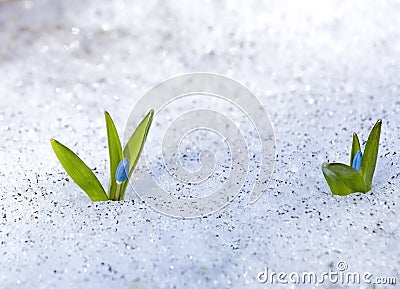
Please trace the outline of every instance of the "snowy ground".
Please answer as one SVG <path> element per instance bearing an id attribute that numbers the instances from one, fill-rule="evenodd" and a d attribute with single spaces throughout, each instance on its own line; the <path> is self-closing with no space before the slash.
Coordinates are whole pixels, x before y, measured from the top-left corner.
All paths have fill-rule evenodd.
<path id="1" fill-rule="evenodd" d="M 0 1 L 0 288 L 312 288 L 312 286 L 259 284 L 256 275 L 266 267 L 277 272 L 329 271 L 340 261 L 346 261 L 350 271 L 400 279 L 399 137 L 400 3 L 395 1 L 270 1 L 229 1 L 160 1 L 152 0 L 134 4 L 122 1 Z M 248 205 L 245 194 L 216 214 L 201 219 L 181 220 L 159 214 L 144 204 L 131 191 L 122 203 L 91 203 L 85 194 L 68 178 L 51 150 L 49 139 L 54 137 L 71 147 L 92 167 L 103 184 L 108 182 L 108 156 L 103 111 L 108 109 L 121 133 L 134 104 L 151 87 L 174 75 L 198 71 L 218 73 L 242 81 L 261 99 L 273 122 L 276 140 L 276 167 L 267 191 L 255 205 Z M 319 167 L 326 161 L 347 162 L 352 132 L 357 131 L 364 142 L 372 126 L 379 117 L 383 119 L 381 145 L 373 191 L 366 194 L 357 194 L 346 197 L 332 197 Z M 344 285 L 326 283 L 318 288 L 348 288 Z M 351 288 L 372 288 L 371 285 L 355 285 Z M 393 286 L 375 288 L 398 288 Z"/>

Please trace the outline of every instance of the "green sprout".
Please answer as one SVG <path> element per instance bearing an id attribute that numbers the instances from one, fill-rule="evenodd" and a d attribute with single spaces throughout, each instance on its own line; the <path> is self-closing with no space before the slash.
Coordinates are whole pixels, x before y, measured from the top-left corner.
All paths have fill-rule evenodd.
<path id="1" fill-rule="evenodd" d="M 382 120 L 378 120 L 371 131 L 365 146 L 364 154 L 362 154 L 359 138 L 356 133 L 354 133 L 350 158 L 350 166 L 344 164 L 338 163 L 323 164 L 322 169 L 325 178 L 333 194 L 342 196 L 357 192 L 368 192 L 372 187 L 372 182 L 377 160 L 380 135 L 381 131 Z"/>
<path id="2" fill-rule="evenodd" d="M 154 115 L 154 110 L 150 110 L 148 114 L 143 119 L 133 133 L 123 149 L 116 129 L 113 121 L 109 113 L 105 111 L 105 118 L 107 130 L 108 143 L 110 162 L 110 182 L 109 189 L 107 194 L 98 179 L 89 167 L 73 152 L 68 148 L 54 139 L 51 139 L 51 145 L 57 157 L 67 173 L 75 182 L 89 197 L 93 201 L 106 201 L 108 200 L 119 201 L 124 199 L 125 193 L 129 180 L 138 161 L 148 134 Z"/>

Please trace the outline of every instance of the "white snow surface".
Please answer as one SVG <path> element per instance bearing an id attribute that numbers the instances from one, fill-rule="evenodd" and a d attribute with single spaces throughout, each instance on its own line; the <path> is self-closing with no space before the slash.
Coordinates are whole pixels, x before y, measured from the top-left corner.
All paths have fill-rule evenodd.
<path id="1" fill-rule="evenodd" d="M 335 269 L 338 262 L 345 261 L 350 271 L 400 279 L 400 177 L 399 151 L 400 145 L 400 1 L 121 1 L 36 0 L 18 1 L 0 0 L 0 288 L 210 288 L 316 288 L 314 285 L 260 284 L 256 276 L 267 267 L 274 272 L 323 272 Z M 70 180 L 53 153 L 49 140 L 54 137 L 71 148 L 93 169 L 103 185 L 107 186 L 109 174 L 107 142 L 103 111 L 110 111 L 121 136 L 132 107 L 144 93 L 159 82 L 176 75 L 198 71 L 216 73 L 234 78 L 249 87 L 262 101 L 272 120 L 276 141 L 276 164 L 271 180 L 260 201 L 248 205 L 246 192 L 218 212 L 205 218 L 182 220 L 163 215 L 150 208 L 130 190 L 124 202 L 92 203 L 82 190 Z M 352 133 L 357 131 L 363 144 L 377 119 L 383 119 L 380 151 L 372 190 L 365 194 L 355 194 L 344 197 L 332 196 L 321 172 L 323 162 L 348 162 Z M 325 282 L 317 288 L 372 288 L 369 284 L 348 285 Z M 185 193 L 200 195 L 204 193 L 193 187 Z M 185 142 L 188 148 L 198 145 L 199 139 Z M 150 146 L 146 150 L 155 155 L 160 152 Z M 376 288 L 399 288 L 395 286 L 377 285 Z M 155 122 L 163 123 L 164 112 Z"/>

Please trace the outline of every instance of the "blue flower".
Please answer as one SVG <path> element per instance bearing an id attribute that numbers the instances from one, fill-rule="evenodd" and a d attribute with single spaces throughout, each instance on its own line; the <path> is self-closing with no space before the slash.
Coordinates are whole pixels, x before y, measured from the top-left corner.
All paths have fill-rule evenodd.
<path id="1" fill-rule="evenodd" d="M 358 171 L 360 171 L 362 160 L 362 152 L 359 150 L 355 155 L 353 159 L 352 166 L 352 167 Z"/>
<path id="2" fill-rule="evenodd" d="M 117 183 L 121 183 L 125 181 L 128 177 L 129 167 L 129 160 L 126 158 L 125 158 L 120 161 L 116 170 L 116 174 L 115 176 Z"/>

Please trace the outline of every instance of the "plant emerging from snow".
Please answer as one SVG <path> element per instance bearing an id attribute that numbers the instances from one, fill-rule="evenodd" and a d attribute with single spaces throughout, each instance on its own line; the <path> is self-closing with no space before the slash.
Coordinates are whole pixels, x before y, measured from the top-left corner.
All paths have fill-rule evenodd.
<path id="1" fill-rule="evenodd" d="M 73 152 L 68 148 L 54 139 L 51 139 L 51 145 L 58 159 L 66 171 L 81 189 L 86 192 L 89 197 L 92 201 L 105 201 L 110 200 L 119 201 L 124 199 L 126 189 L 131 175 L 138 161 L 150 128 L 155 111 L 151 110 L 142 120 L 128 141 L 123 150 L 122 148 L 119 136 L 112 119 L 108 112 L 105 112 L 105 118 L 106 122 L 110 163 L 110 182 L 108 194 L 104 189 L 95 175 L 87 165 Z"/>
<path id="2" fill-rule="evenodd" d="M 331 190 L 334 195 L 347 195 L 356 192 L 367 192 L 371 190 L 373 177 L 376 165 L 377 159 L 382 120 L 378 120 L 371 131 L 365 146 L 364 155 L 361 151 L 361 148 L 358 136 L 354 132 L 350 160 L 350 166 L 339 163 L 324 164 L 322 167 L 323 174 Z"/>

